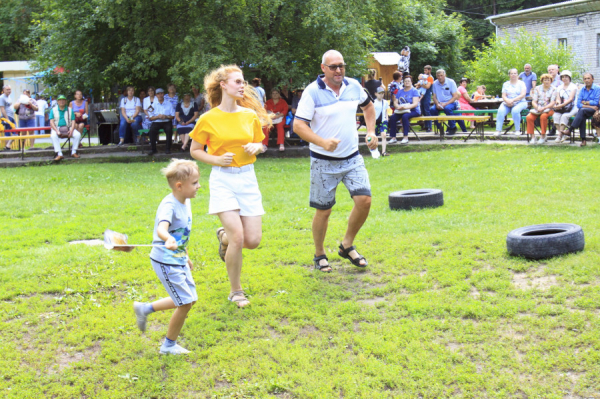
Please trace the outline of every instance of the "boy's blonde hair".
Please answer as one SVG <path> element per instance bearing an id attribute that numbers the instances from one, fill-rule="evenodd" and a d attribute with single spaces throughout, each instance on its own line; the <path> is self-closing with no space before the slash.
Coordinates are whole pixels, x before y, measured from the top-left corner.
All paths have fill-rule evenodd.
<path id="1" fill-rule="evenodd" d="M 199 170 L 196 162 L 190 160 L 176 159 L 172 159 L 169 165 L 162 169 L 161 168 L 161 173 L 168 179 L 169 186 L 173 187 L 175 183 L 187 181 L 194 171 L 199 174 Z"/>

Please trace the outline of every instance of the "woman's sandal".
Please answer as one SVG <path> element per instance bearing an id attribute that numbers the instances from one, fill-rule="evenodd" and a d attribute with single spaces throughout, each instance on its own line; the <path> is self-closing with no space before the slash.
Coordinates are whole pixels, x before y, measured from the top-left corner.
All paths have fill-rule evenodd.
<path id="1" fill-rule="evenodd" d="M 314 268 L 322 272 L 328 273 L 332 271 L 332 269 L 330 265 L 329 264 L 328 259 L 326 255 L 322 255 L 318 256 L 315 255 L 313 259 L 314 264 Z M 326 260 L 328 264 L 324 265 L 321 265 L 320 262 L 322 260 Z M 328 268 L 330 270 L 322 270 Z"/>
<path id="2" fill-rule="evenodd" d="M 247 299 L 243 290 L 239 290 L 241 291 L 235 291 L 230 293 L 228 297 L 228 300 L 235 303 L 239 308 L 242 308 L 249 305 L 250 303 L 248 299 Z M 247 304 L 243 305 L 239 304 L 243 302 L 247 302 Z"/>
<path id="3" fill-rule="evenodd" d="M 220 258 L 224 261 L 225 261 L 225 257 L 228 246 L 228 245 L 223 244 L 222 239 L 223 234 L 225 234 L 225 231 L 223 227 L 219 227 L 216 232 L 219 243 L 219 247 L 218 251 Z"/>
<path id="4" fill-rule="evenodd" d="M 343 258 L 350 260 L 353 265 L 359 267 L 365 267 L 369 264 L 365 257 L 361 255 L 357 252 L 358 256 L 357 258 L 353 258 L 348 254 L 352 251 L 357 249 L 354 245 L 344 249 L 343 244 L 340 244 L 338 254 Z M 365 261 L 364 265 L 360 263 L 361 259 Z"/>

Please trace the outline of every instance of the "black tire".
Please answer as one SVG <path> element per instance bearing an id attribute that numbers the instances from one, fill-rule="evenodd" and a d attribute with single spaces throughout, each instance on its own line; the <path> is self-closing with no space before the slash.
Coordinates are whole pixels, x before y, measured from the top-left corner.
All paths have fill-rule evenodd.
<path id="1" fill-rule="evenodd" d="M 414 189 L 412 190 L 406 190 L 394 192 L 389 195 L 389 205 L 391 210 L 410 210 L 414 208 L 431 208 L 438 207 L 443 205 L 443 192 L 438 189 Z"/>
<path id="2" fill-rule="evenodd" d="M 542 259 L 564 254 L 578 252 L 583 250 L 585 245 L 584 234 L 581 227 L 575 224 L 554 223 L 550 224 L 543 224 L 524 227 L 511 231 L 507 237 L 507 248 L 510 255 L 518 256 L 522 256 L 528 259 Z"/>

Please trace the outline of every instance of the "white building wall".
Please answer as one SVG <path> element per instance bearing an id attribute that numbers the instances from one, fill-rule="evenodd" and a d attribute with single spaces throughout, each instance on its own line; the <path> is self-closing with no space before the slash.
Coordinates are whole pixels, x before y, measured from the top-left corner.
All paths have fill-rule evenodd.
<path id="1" fill-rule="evenodd" d="M 522 28 L 531 33 L 537 33 L 546 34 L 549 39 L 557 43 L 559 39 L 567 39 L 567 44 L 571 46 L 575 56 L 581 60 L 584 65 L 584 71 L 589 71 L 594 75 L 596 82 L 600 82 L 600 12 L 592 12 L 583 14 L 567 16 L 559 18 L 533 20 L 528 22 L 505 25 L 500 25 L 498 20 L 498 35 L 501 37 L 515 34 L 517 29 Z"/>

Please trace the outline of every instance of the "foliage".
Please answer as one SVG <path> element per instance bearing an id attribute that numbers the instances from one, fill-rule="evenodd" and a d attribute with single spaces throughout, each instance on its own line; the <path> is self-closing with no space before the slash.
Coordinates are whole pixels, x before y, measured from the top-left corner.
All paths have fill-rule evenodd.
<path id="1" fill-rule="evenodd" d="M 375 35 L 378 40 L 375 45 L 376 51 L 395 51 L 399 53 L 403 47 L 408 45 L 411 50 L 411 62 L 410 67 L 411 73 L 415 76 L 422 71 L 425 65 L 431 65 L 434 71 L 440 68 L 445 69 L 449 77 L 455 77 L 461 75 L 463 67 L 462 61 L 468 37 L 460 16 L 456 14 L 448 16 L 441 9 L 444 3 L 438 0 L 428 3 L 410 2 L 398 0 L 385 3 L 385 8 L 380 9 L 381 14 L 376 25 L 377 29 Z"/>
<path id="2" fill-rule="evenodd" d="M 475 90 L 477 85 L 485 84 L 487 88 L 487 93 L 493 95 L 500 94 L 503 83 L 508 80 L 508 71 L 512 68 L 516 68 L 521 74 L 524 65 L 528 63 L 532 65 L 532 70 L 539 76 L 547 71 L 547 66 L 553 64 L 561 65 L 561 70 L 569 69 L 573 74 L 573 81 L 577 80 L 581 75 L 581 64 L 574 56 L 569 45 L 566 49 L 538 34 L 533 34 L 521 29 L 513 36 L 497 37 L 493 35 L 485 46 L 474 51 L 474 60 L 464 62 L 466 74 L 471 80 L 469 91 Z"/>
<path id="3" fill-rule="evenodd" d="M 148 301 L 167 295 L 150 266 L 147 250 L 138 249 L 129 254 L 107 251 L 103 248 L 68 244 L 70 240 L 99 238 L 106 227 L 129 234 L 129 242 L 144 244 L 151 240 L 156 207 L 169 190 L 159 170 L 165 163 L 69 165 L 5 169 L 1 176 L 0 197 L 19 199 L 0 209 L 0 391 L 4 398 L 40 397 L 71 398 L 272 398 L 535 398 L 594 397 L 600 390 L 600 225 L 600 210 L 594 200 L 600 187 L 593 171 L 600 161 L 597 149 L 484 145 L 456 148 L 426 147 L 426 151 L 398 153 L 380 160 L 365 159 L 374 192 L 371 213 L 355 243 L 371 265 L 362 271 L 336 256 L 336 248 L 344 234 L 352 201 L 340 186 L 325 245 L 335 271 L 327 275 L 312 271 L 311 220 L 315 210 L 308 208 L 308 159 L 259 159 L 255 166 L 267 213 L 263 218 L 263 240 L 258 249 L 244 252 L 243 286 L 251 296 L 251 307 L 239 311 L 226 298 L 230 288 L 224 266 L 218 257 L 215 234 L 218 217 L 207 215 L 209 166 L 201 164 L 201 189 L 192 203 L 194 218 L 189 250 L 196 267 L 193 273 L 200 297 L 183 326 L 181 342 L 193 352 L 187 357 L 161 357 L 157 352 L 172 312 L 150 314 L 147 333 L 137 331 L 131 305 L 134 300 Z M 587 238 L 584 252 L 537 262 L 507 256 L 505 242 L 506 234 L 517 227 L 557 221 L 581 224 Z M 442 188 L 445 206 L 427 210 L 389 211 L 386 197 L 392 191 L 422 187 Z"/>
<path id="4" fill-rule="evenodd" d="M 48 0 L 40 17 L 37 33 L 42 39 L 37 49 L 38 68 L 45 70 L 62 65 L 67 73 L 47 75 L 46 83 L 62 91 L 71 92 L 77 87 L 93 88 L 95 92 L 116 90 L 112 85 L 134 84 L 139 87 L 149 85 L 162 86 L 171 81 L 181 86 L 201 85 L 205 74 L 221 64 L 237 64 L 243 66 L 247 78 L 262 77 L 267 90 L 272 86 L 286 83 L 295 88 L 313 80 L 320 71 L 321 54 L 332 48 L 341 51 L 348 66 L 347 75 L 360 76 L 365 73 L 369 52 L 376 48 L 392 52 L 407 44 L 412 45 L 417 67 L 421 61 L 456 69 L 460 68 L 458 61 L 466 39 L 458 17 L 446 18 L 435 6 L 401 0 L 350 0 L 346 2 L 324 2 L 317 0 L 294 2 L 279 0 L 175 0 L 171 1 L 147 0 L 133 0 L 115 5 L 114 1 L 98 0 L 82 3 L 72 0 Z"/>
<path id="5" fill-rule="evenodd" d="M 533 8 L 555 3 L 563 2 L 565 0 L 511 0 L 507 1 L 485 0 L 448 0 L 447 5 L 444 9 L 449 15 L 455 12 L 461 14 L 465 24 L 468 28 L 472 38 L 469 45 L 478 48 L 482 46 L 491 35 L 495 33 L 495 27 L 488 21 L 484 18 L 494 15 L 501 14 L 526 9 Z M 473 55 L 470 52 L 468 59 Z"/>
<path id="6" fill-rule="evenodd" d="M 6 61 L 29 60 L 32 54 L 34 45 L 37 39 L 34 35 L 30 37 L 30 27 L 32 23 L 32 15 L 41 10 L 43 4 L 38 0 L 1 0 L 0 5 L 0 61 Z"/>

